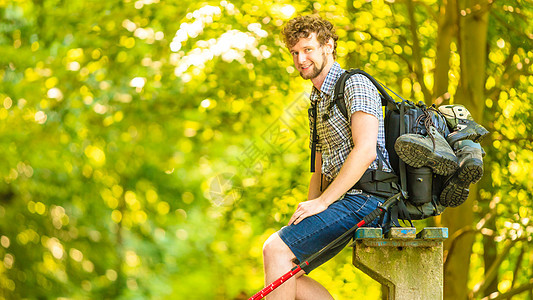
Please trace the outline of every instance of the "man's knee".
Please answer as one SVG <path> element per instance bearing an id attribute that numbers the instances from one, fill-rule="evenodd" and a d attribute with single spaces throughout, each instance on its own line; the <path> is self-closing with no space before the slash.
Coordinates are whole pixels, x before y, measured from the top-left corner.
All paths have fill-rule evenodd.
<path id="1" fill-rule="evenodd" d="M 266 260 L 272 257 L 283 258 L 281 257 L 290 259 L 294 256 L 289 248 L 283 241 L 279 236 L 277 232 L 269 237 L 265 242 L 263 246 L 263 256 Z"/>

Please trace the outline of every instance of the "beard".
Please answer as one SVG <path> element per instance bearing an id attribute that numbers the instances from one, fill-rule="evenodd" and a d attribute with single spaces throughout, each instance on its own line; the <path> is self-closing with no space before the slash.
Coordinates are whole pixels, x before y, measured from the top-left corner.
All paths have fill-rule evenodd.
<path id="1" fill-rule="evenodd" d="M 322 54 L 322 62 L 321 66 L 317 68 L 316 65 L 316 63 L 314 61 L 311 67 L 311 73 L 310 73 L 306 75 L 301 72 L 300 73 L 301 77 L 304 79 L 313 79 L 315 78 L 322 72 L 326 65 L 326 56 L 324 52 Z"/>

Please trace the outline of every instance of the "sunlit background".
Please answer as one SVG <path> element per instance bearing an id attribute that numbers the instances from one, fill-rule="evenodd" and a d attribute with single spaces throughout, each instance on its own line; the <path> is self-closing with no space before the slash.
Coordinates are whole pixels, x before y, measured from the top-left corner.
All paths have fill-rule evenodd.
<path id="1" fill-rule="evenodd" d="M 306 199 L 309 161 L 307 108 L 310 83 L 300 79 L 278 33 L 291 17 L 316 12 L 336 25 L 339 38 L 337 52 L 342 67 L 364 69 L 404 97 L 430 104 L 460 103 L 466 105 L 476 120 L 492 132 L 482 144 L 485 150 L 485 174 L 481 182 L 471 188 L 469 201 L 456 209 L 447 209 L 443 216 L 416 223 L 417 228 L 436 225 L 450 228 L 450 237 L 445 244 L 445 299 L 479 299 L 488 296 L 517 299 L 533 299 L 532 203 L 533 191 L 532 107 L 533 81 L 533 4 L 528 0 L 467 0 L 230 1 L 190 1 L 128 0 L 118 1 L 0 0 L 0 251 L 0 299 L 246 299 L 262 287 L 262 246 L 267 237 L 287 222 L 297 203 Z M 380 299 L 381 286 L 352 266 L 350 247 L 310 275 L 328 287 L 336 299 Z"/>

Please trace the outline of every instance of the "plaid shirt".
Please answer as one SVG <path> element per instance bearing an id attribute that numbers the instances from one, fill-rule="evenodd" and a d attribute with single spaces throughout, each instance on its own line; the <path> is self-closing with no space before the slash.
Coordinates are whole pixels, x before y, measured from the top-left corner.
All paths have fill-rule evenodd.
<path id="1" fill-rule="evenodd" d="M 322 85 L 320 90 L 313 86 L 312 92 L 310 96 L 311 104 L 317 106 L 318 123 L 317 124 L 318 143 L 316 146 L 317 151 L 322 152 L 322 173 L 331 182 L 338 174 L 348 155 L 354 147 L 351 131 L 350 124 L 344 117 L 336 105 L 332 105 L 330 110 L 330 103 L 334 102 L 334 92 L 335 84 L 344 71 L 337 62 L 335 62 Z M 379 94 L 374 85 L 363 75 L 357 74 L 351 76 L 346 82 L 344 98 L 348 112 L 350 116 L 357 111 L 361 111 L 375 116 L 379 122 L 377 145 L 387 162 L 383 162 L 383 171 L 391 171 L 388 161 L 389 157 L 385 147 L 385 139 L 383 111 Z M 310 115 L 309 119 L 311 135 L 310 148 L 312 144 L 312 137 L 314 117 Z M 372 163 L 369 168 L 378 169 L 378 158 Z M 356 189 L 352 189 L 348 191 L 349 195 L 362 192 Z"/>

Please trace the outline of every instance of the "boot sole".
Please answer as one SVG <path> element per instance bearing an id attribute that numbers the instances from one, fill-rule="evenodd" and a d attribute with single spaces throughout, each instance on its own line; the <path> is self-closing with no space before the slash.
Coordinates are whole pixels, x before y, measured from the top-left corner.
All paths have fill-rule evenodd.
<path id="1" fill-rule="evenodd" d="M 469 192 L 469 185 L 480 180 L 483 174 L 482 162 L 478 159 L 472 159 L 459 168 L 456 175 L 450 180 L 441 193 L 440 198 L 440 203 L 444 206 L 451 207 L 455 207 L 463 203 L 468 198 Z"/>
<path id="2" fill-rule="evenodd" d="M 395 144 L 395 149 L 399 157 L 407 164 L 418 169 L 423 166 L 427 166 L 433 169 L 434 173 L 445 176 L 454 172 L 458 167 L 457 162 L 453 160 L 438 154 L 420 144 L 409 141 L 398 141 Z"/>
<path id="3" fill-rule="evenodd" d="M 474 162 L 461 166 L 458 172 L 458 178 L 462 181 L 469 184 L 478 182 L 481 178 L 483 175 L 483 169 L 482 165 L 483 165 L 482 161 L 481 161 L 477 159 L 473 159 Z"/>
<path id="4" fill-rule="evenodd" d="M 466 184 L 457 178 L 453 177 L 443 190 L 439 198 L 441 205 L 448 207 L 455 207 L 465 202 L 468 197 L 469 193 L 468 184 Z"/>

